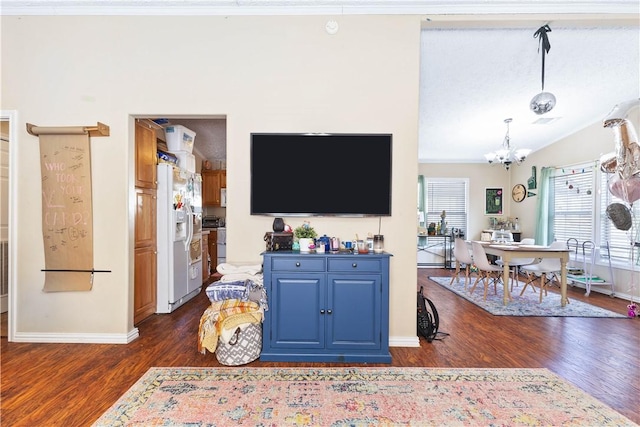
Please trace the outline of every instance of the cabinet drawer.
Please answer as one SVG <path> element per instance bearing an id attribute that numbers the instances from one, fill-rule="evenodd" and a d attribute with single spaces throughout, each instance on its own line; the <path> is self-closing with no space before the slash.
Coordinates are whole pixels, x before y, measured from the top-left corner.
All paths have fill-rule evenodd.
<path id="1" fill-rule="evenodd" d="M 362 256 L 354 255 L 352 259 L 328 259 L 328 271 L 333 272 L 382 272 L 382 260 L 379 258 L 371 259 L 367 259 L 365 254 Z"/>
<path id="2" fill-rule="evenodd" d="M 271 267 L 272 271 L 307 271 L 322 272 L 326 271 L 325 258 L 312 258 L 302 259 L 302 257 L 274 257 L 271 261 Z"/>

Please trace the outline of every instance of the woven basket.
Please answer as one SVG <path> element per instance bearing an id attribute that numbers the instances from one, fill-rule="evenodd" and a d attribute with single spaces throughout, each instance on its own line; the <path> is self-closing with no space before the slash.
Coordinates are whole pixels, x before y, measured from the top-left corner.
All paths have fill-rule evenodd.
<path id="1" fill-rule="evenodd" d="M 215 352 L 217 360 L 223 365 L 234 366 L 246 364 L 255 360 L 260 356 L 262 343 L 262 325 L 259 323 L 251 323 L 244 329 L 237 328 L 235 333 L 228 343 L 219 342 Z"/>

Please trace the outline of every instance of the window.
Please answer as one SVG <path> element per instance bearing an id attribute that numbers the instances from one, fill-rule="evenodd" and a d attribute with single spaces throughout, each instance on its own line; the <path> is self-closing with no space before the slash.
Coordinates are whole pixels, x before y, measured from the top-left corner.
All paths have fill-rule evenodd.
<path id="1" fill-rule="evenodd" d="M 425 178 L 424 179 L 424 225 L 425 227 L 432 223 L 440 224 L 442 212 L 446 211 L 446 221 L 448 230 L 455 228 L 462 230 L 466 235 L 467 225 L 468 187 L 468 179 Z"/>
<path id="2" fill-rule="evenodd" d="M 566 241 L 570 238 L 576 239 L 580 246 L 586 241 L 593 241 L 600 250 L 598 255 L 601 260 L 608 262 L 607 257 L 611 256 L 611 261 L 626 264 L 631 263 L 632 251 L 632 242 L 639 237 L 633 235 L 634 228 L 628 231 L 618 230 L 607 216 L 606 209 L 611 203 L 621 203 L 628 207 L 630 205 L 609 192 L 609 181 L 613 175 L 600 172 L 595 165 L 584 165 L 579 167 L 557 169 L 551 183 L 554 192 L 552 209 L 553 215 L 552 219 L 555 241 Z M 640 202 L 631 207 L 632 218 L 640 218 Z M 605 248 L 609 244 L 609 254 Z"/>
<path id="3" fill-rule="evenodd" d="M 554 240 L 564 242 L 571 238 L 577 239 L 580 244 L 586 241 L 594 241 L 595 237 L 594 226 L 594 217 L 595 195 L 597 189 L 594 185 L 594 169 L 592 165 L 572 168 L 557 169 L 551 184 L 553 191 L 553 216 L 552 220 L 554 235 Z"/>

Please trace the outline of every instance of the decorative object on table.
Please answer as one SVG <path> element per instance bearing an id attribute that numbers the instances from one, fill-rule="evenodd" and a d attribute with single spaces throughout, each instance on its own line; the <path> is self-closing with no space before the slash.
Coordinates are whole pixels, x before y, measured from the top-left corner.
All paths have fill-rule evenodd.
<path id="1" fill-rule="evenodd" d="M 516 149 L 511 147 L 510 140 L 510 132 L 509 125 L 512 121 L 512 118 L 508 118 L 504 120 L 507 126 L 507 130 L 502 143 L 502 148 L 493 152 L 488 153 L 484 155 L 486 159 L 490 164 L 494 163 L 503 165 L 507 171 L 510 167 L 514 163 L 518 165 L 524 161 L 531 151 L 530 149 Z"/>
<path id="2" fill-rule="evenodd" d="M 285 224 L 283 218 L 280 218 L 278 217 L 274 219 L 272 227 L 274 232 L 283 232 L 285 227 Z"/>
<path id="3" fill-rule="evenodd" d="M 340 249 L 340 239 L 337 237 L 333 237 L 330 239 L 331 245 L 330 243 L 330 248 L 331 252 L 338 252 Z"/>
<path id="4" fill-rule="evenodd" d="M 446 231 L 446 212 L 447 211 L 443 210 L 440 216 L 441 218 L 440 231 L 441 232 L 437 234 L 447 234 Z"/>
<path id="5" fill-rule="evenodd" d="M 318 247 L 320 246 L 324 246 L 324 251 L 322 252 L 330 252 L 331 250 L 331 240 L 325 233 L 324 235 L 316 239 L 316 249 L 320 248 Z"/>
<path id="6" fill-rule="evenodd" d="M 317 236 L 317 234 L 313 227 L 311 227 L 309 222 L 305 221 L 301 226 L 297 227 L 294 231 L 294 236 L 298 239 L 300 252 L 305 253 L 309 252 L 313 248 L 314 240 Z"/>
<path id="7" fill-rule="evenodd" d="M 512 192 L 512 199 L 516 202 L 521 202 L 525 199 L 527 195 L 527 191 L 524 185 L 522 184 L 517 184 L 513 187 Z"/>
<path id="8" fill-rule="evenodd" d="M 617 313 L 573 298 L 570 303 L 563 308 L 560 303 L 560 293 L 550 291 L 540 304 L 538 293 L 528 292 L 522 295 L 512 294 L 512 299 L 507 305 L 503 305 L 503 294 L 499 291 L 496 296 L 490 291 L 484 301 L 482 293 L 478 292 L 470 294 L 463 281 L 451 281 L 451 277 L 429 277 L 429 279 L 488 312 L 496 316 L 537 317 L 587 317 L 608 318 L 629 319 L 626 315 Z M 518 281 L 513 287 L 521 289 L 524 285 L 524 281 Z"/>
<path id="9" fill-rule="evenodd" d="M 557 425 L 599 425 L 632 426 L 632 421 L 546 368 L 476 368 L 472 369 L 438 368 L 350 367 L 295 367 L 151 368 L 95 422 L 96 427 L 120 425 L 158 425 L 160 418 L 165 425 L 207 425 L 215 417 L 216 425 L 314 425 L 318 426 L 343 425 Z"/>
<path id="10" fill-rule="evenodd" d="M 428 235 L 435 235 L 436 233 L 436 226 L 435 222 L 433 222 L 429 224 L 427 228 Z"/>
<path id="11" fill-rule="evenodd" d="M 274 251 L 293 250 L 293 233 L 289 232 L 266 232 L 264 238 L 266 245 L 266 251 Z"/>
<path id="12" fill-rule="evenodd" d="M 530 103 L 530 108 L 535 114 L 542 115 L 552 110 L 556 104 L 556 98 L 552 93 L 544 91 L 545 77 L 545 57 L 550 49 L 550 44 L 547 33 L 552 31 L 548 25 L 544 25 L 534 32 L 534 38 L 539 38 L 538 51 L 542 48 L 542 69 L 541 76 L 542 92 L 534 96 Z"/>
<path id="13" fill-rule="evenodd" d="M 373 249 L 374 253 L 383 253 L 384 251 L 384 236 L 379 234 L 375 235 L 374 234 L 373 243 Z"/>
<path id="14" fill-rule="evenodd" d="M 485 215 L 502 215 L 503 211 L 503 188 L 485 188 Z"/>

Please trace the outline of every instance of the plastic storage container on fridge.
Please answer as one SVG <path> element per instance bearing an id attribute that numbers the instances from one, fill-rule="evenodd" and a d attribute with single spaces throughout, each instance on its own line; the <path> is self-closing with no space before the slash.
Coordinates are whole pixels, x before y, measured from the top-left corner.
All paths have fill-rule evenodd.
<path id="1" fill-rule="evenodd" d="M 169 151 L 173 152 L 184 151 L 190 153 L 192 153 L 194 142 L 196 136 L 195 132 L 181 125 L 171 125 L 164 128 L 167 146 Z"/>
<path id="2" fill-rule="evenodd" d="M 177 157 L 178 161 L 178 165 L 180 168 L 192 173 L 196 173 L 195 164 L 195 156 L 187 152 L 182 151 L 178 151 L 173 153 Z"/>

